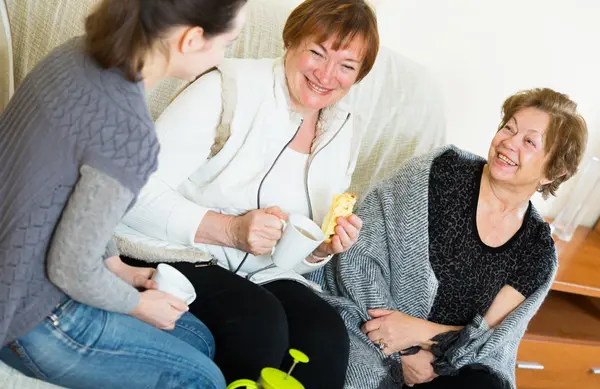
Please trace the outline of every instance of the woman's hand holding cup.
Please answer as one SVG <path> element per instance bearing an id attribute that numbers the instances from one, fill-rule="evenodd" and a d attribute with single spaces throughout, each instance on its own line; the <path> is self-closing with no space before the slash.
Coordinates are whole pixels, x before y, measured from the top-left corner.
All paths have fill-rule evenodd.
<path id="1" fill-rule="evenodd" d="M 150 289 L 140 293 L 140 301 L 137 306 L 129 315 L 158 328 L 165 330 L 170 330 L 174 329 L 176 321 L 189 309 L 187 304 L 174 296 L 157 290 Z"/>
<path id="2" fill-rule="evenodd" d="M 287 220 L 288 216 L 278 207 L 270 207 L 250 211 L 245 214 L 232 219 L 227 229 L 231 246 L 254 255 L 260 255 L 269 254 L 282 235 L 283 220 Z"/>
<path id="3" fill-rule="evenodd" d="M 196 293 L 193 284 L 179 271 L 175 268 L 167 264 L 161 263 L 157 267 L 152 277 L 152 281 L 158 290 L 149 289 L 140 294 L 140 301 L 138 305 L 131 313 L 131 315 L 160 329 L 167 330 L 173 329 L 177 320 L 189 309 L 188 305 L 192 303 L 196 297 Z"/>

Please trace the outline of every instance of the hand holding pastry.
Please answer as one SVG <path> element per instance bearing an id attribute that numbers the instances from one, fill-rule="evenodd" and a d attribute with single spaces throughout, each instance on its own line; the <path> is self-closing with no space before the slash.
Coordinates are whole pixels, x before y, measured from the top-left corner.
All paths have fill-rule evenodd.
<path id="1" fill-rule="evenodd" d="M 322 229 L 326 237 L 325 241 L 312 253 L 317 257 L 324 257 L 346 251 L 357 241 L 360 230 L 362 226 L 362 220 L 356 215 L 352 213 L 356 200 L 356 196 L 349 193 L 343 193 L 334 197 L 333 202 L 328 213 L 323 222 Z"/>
<path id="2" fill-rule="evenodd" d="M 334 196 L 332 203 L 322 225 L 322 230 L 325 236 L 325 242 L 330 243 L 332 242 L 332 238 L 337 234 L 336 227 L 338 224 L 339 217 L 348 217 L 352 215 L 353 209 L 357 199 L 355 195 L 350 193 L 345 192 L 338 195 Z"/>
<path id="3" fill-rule="evenodd" d="M 362 220 L 356 215 L 352 214 L 348 217 L 338 217 L 336 226 L 334 232 L 336 233 L 331 238 L 329 243 L 326 241 L 321 244 L 314 252 L 314 256 L 322 257 L 347 251 L 350 247 L 356 243 L 362 224 Z"/>

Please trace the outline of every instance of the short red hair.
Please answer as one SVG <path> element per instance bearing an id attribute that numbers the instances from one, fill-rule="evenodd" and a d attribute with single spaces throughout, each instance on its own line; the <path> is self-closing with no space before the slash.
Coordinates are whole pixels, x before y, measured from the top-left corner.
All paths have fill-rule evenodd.
<path id="1" fill-rule="evenodd" d="M 334 36 L 337 38 L 332 49 L 337 50 L 348 46 L 357 36 L 363 40 L 363 54 L 362 63 L 356 82 L 362 80 L 371 70 L 375 62 L 379 49 L 379 35 L 377 21 L 374 10 L 363 0 L 306 0 L 293 10 L 286 22 L 283 32 L 283 41 L 286 49 L 295 48 L 308 38 L 314 38 L 318 43 L 322 43 Z"/>

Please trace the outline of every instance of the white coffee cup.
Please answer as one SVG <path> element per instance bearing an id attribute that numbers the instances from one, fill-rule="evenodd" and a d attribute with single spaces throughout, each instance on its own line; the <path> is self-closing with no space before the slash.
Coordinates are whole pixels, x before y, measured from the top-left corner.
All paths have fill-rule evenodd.
<path id="1" fill-rule="evenodd" d="M 196 299 L 196 292 L 191 282 L 179 271 L 175 268 L 167 264 L 161 263 L 157 267 L 152 279 L 158 285 L 157 289 L 165 293 L 172 295 L 189 305 Z"/>
<path id="2" fill-rule="evenodd" d="M 271 257 L 274 263 L 280 268 L 287 270 L 291 270 L 300 263 L 320 245 L 324 241 L 325 237 L 319 226 L 312 220 L 302 215 L 297 214 L 293 214 L 288 216 L 287 222 L 282 220 L 283 226 L 283 231 L 282 236 L 271 252 Z"/>

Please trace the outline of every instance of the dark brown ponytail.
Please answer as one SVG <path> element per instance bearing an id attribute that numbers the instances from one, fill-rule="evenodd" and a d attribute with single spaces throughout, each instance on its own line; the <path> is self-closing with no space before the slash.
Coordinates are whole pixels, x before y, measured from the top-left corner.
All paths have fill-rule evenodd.
<path id="1" fill-rule="evenodd" d="M 177 26 L 195 26 L 202 27 L 207 38 L 229 31 L 238 12 L 247 0 L 102 0 L 94 12 L 87 17 L 85 24 L 85 42 L 88 53 L 104 68 L 119 68 L 123 70 L 127 79 L 131 81 L 137 81 L 144 64 L 144 59 L 147 53 L 169 28 Z"/>

